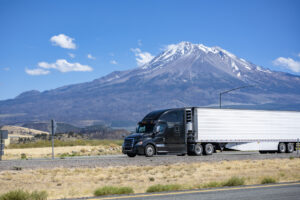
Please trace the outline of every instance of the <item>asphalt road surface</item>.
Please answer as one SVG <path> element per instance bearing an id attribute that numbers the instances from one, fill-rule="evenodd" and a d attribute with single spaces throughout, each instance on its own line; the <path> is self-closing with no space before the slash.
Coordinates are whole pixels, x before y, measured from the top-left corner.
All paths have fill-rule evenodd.
<path id="1" fill-rule="evenodd" d="M 251 200 L 255 199 L 260 200 L 296 200 L 300 199 L 300 181 L 295 183 L 284 183 L 268 185 L 240 186 L 242 187 L 229 187 L 210 189 L 196 190 L 171 192 L 159 193 L 139 194 L 135 195 L 128 195 L 105 197 L 93 198 L 88 200 L 100 200 L 98 199 L 107 200 L 118 199 L 127 200 L 131 199 L 138 200 L 142 199 L 149 200 L 186 200 Z"/>
<path id="2" fill-rule="evenodd" d="M 13 169 L 16 167 L 20 167 L 23 169 L 50 168 L 61 167 L 73 168 L 80 167 L 97 167 L 120 166 L 128 166 L 133 165 L 138 166 L 155 165 L 163 165 L 177 163 L 207 162 L 211 162 L 228 160 L 252 160 L 267 159 L 282 158 L 299 157 L 296 152 L 290 154 L 288 153 L 278 154 L 280 153 L 264 154 L 260 154 L 257 152 L 222 152 L 220 153 L 216 153 L 210 156 L 186 156 L 166 155 L 150 157 L 141 156 L 137 156 L 133 158 L 130 158 L 125 155 L 119 155 L 84 157 L 77 157 L 67 158 L 63 159 L 57 158 L 53 160 L 49 159 L 40 159 L 18 160 L 6 160 L 0 161 L 0 171 Z"/>

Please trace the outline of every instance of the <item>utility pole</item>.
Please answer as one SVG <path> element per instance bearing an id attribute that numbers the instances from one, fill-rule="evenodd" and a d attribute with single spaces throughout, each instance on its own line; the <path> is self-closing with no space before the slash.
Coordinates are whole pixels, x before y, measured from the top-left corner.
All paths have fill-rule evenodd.
<path id="1" fill-rule="evenodd" d="M 240 87 L 236 88 L 235 88 L 222 92 L 219 93 L 219 106 L 220 110 L 222 106 L 221 102 L 222 100 L 222 95 L 228 93 L 232 91 L 241 89 L 249 87 L 255 87 L 252 85 L 247 85 L 245 86 Z"/>

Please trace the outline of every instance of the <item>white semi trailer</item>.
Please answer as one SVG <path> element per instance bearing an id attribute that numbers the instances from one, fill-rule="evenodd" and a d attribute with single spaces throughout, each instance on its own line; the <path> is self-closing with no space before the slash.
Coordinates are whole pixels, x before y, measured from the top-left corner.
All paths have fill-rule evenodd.
<path id="1" fill-rule="evenodd" d="M 290 153 L 295 150 L 296 143 L 300 136 L 300 112 L 286 111 L 243 110 L 233 109 L 218 109 L 191 107 L 186 108 L 170 109 L 154 111 L 145 116 L 143 120 L 138 123 L 136 133 L 125 138 L 123 146 L 123 152 L 129 156 L 134 156 L 137 154 L 149 156 L 156 154 L 175 154 L 179 155 L 188 154 L 200 155 L 204 154 L 209 155 L 218 150 L 223 150 L 232 149 L 232 150 L 269 152 Z"/>
<path id="2" fill-rule="evenodd" d="M 273 151 L 277 151 L 281 153 L 286 152 L 293 152 L 295 148 L 295 144 L 300 136 L 300 112 L 282 111 L 245 110 L 225 109 L 217 109 L 195 108 L 194 113 L 194 125 L 193 129 L 195 133 L 195 141 L 198 143 L 210 143 L 225 144 L 225 148 L 244 151 L 255 150 L 262 152 Z"/>

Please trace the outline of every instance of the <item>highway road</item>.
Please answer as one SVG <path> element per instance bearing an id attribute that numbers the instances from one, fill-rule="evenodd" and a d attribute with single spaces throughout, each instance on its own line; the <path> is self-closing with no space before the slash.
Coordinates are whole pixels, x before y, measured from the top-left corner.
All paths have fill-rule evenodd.
<path id="1" fill-rule="evenodd" d="M 6 160 L 0 161 L 0 171 L 13 169 L 15 167 L 22 167 L 22 169 L 50 168 L 61 167 L 71 168 L 82 167 L 98 167 L 121 166 L 128 166 L 133 165 L 140 166 L 144 166 L 155 165 L 153 166 L 180 163 L 207 162 L 213 162 L 227 160 L 253 160 L 268 159 L 283 158 L 298 157 L 296 152 L 290 154 L 288 153 L 284 153 L 280 154 L 276 153 L 270 154 L 260 154 L 257 152 L 220 152 L 214 154 L 210 156 L 186 156 L 166 155 L 150 157 L 141 156 L 137 156 L 133 158 L 130 158 L 125 155 L 92 156 L 90 157 L 77 157 L 67 158 L 63 159 L 57 158 L 53 160 L 49 159 L 40 159 L 18 160 Z"/>
<path id="2" fill-rule="evenodd" d="M 229 187 L 209 189 L 197 190 L 171 192 L 159 193 L 139 194 L 133 195 L 126 195 L 106 197 L 92 198 L 88 200 L 111 200 L 118 199 L 127 200 L 131 199 L 138 200 L 144 199 L 142 200 L 183 200 L 181 199 L 188 200 L 251 200 L 255 199 L 262 200 L 293 200 L 300 199 L 300 181 L 295 183 L 283 183 L 267 185 L 242 186 L 240 187 Z"/>

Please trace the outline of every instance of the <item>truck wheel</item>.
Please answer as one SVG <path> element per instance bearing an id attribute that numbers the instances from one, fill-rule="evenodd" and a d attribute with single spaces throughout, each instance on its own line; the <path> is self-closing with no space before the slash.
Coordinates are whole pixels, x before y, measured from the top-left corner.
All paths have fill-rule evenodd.
<path id="1" fill-rule="evenodd" d="M 134 153 L 127 153 L 127 156 L 130 157 L 135 157 L 137 155 Z"/>
<path id="2" fill-rule="evenodd" d="M 292 143 L 288 143 L 287 146 L 287 153 L 293 153 L 294 149 L 294 144 Z"/>
<path id="3" fill-rule="evenodd" d="M 201 144 L 196 144 L 194 148 L 194 153 L 197 157 L 198 156 L 202 155 L 203 151 L 203 148 Z"/>
<path id="4" fill-rule="evenodd" d="M 155 149 L 153 145 L 149 144 L 145 147 L 145 153 L 146 157 L 152 157 L 155 153 Z"/>
<path id="5" fill-rule="evenodd" d="M 285 143 L 279 143 L 278 148 L 278 152 L 281 153 L 285 153 L 286 151 L 286 147 Z"/>
<path id="6" fill-rule="evenodd" d="M 210 143 L 209 143 L 205 145 L 205 154 L 207 155 L 211 155 L 214 151 L 214 146 Z"/>

